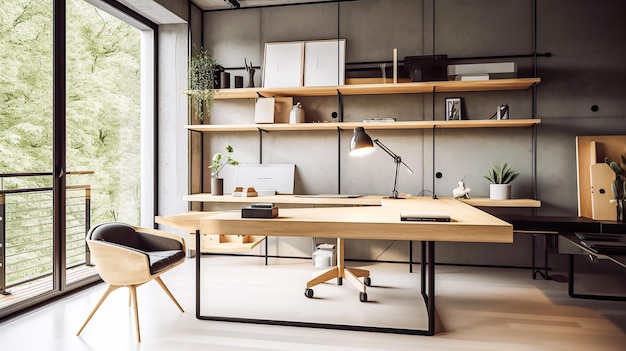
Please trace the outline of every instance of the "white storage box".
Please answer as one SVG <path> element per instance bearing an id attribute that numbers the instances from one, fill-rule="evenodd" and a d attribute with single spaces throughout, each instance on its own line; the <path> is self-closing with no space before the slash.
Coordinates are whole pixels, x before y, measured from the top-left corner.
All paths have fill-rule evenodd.
<path id="1" fill-rule="evenodd" d="M 329 244 L 320 244 L 315 251 L 312 256 L 313 260 L 313 265 L 318 268 L 329 268 L 335 266 L 336 264 L 335 245 Z"/>

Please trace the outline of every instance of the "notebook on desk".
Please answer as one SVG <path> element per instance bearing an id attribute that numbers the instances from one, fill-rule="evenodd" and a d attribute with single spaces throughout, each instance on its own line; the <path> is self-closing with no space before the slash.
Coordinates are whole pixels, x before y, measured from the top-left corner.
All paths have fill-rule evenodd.
<path id="1" fill-rule="evenodd" d="M 440 213 L 407 213 L 404 212 L 400 213 L 401 221 L 408 221 L 431 222 L 450 222 L 451 220 L 450 216 L 446 214 Z"/>

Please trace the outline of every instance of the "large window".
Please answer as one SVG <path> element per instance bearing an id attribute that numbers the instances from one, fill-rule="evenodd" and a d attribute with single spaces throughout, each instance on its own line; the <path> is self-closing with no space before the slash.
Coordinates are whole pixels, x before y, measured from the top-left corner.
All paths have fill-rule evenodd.
<path id="1" fill-rule="evenodd" d="M 135 225 L 141 225 L 142 207 L 142 192 L 151 201 L 152 190 L 144 187 L 153 185 L 152 154 L 152 130 L 144 126 L 153 126 L 153 69 L 148 65 L 152 64 L 154 31 L 101 1 L 94 2 L 99 8 L 83 0 L 65 0 L 65 92 L 54 91 L 54 66 L 53 17 L 53 0 L 0 0 L 0 292 L 0 317 L 12 311 L 14 303 L 35 302 L 64 292 L 70 284 L 92 280 L 96 271 L 91 267 L 84 240 L 86 233 L 91 226 L 106 221 L 120 221 Z M 65 162 L 64 180 L 63 206 L 57 206 L 54 176 L 58 176 L 53 155 L 61 153 Z M 59 207 L 66 224 L 61 229 L 52 224 L 57 211 Z M 59 114 L 59 104 L 53 103 L 55 95 L 65 97 L 64 109 Z M 62 258 L 57 247 L 65 247 Z M 63 132 L 58 130 L 59 125 L 65 125 Z M 152 207 L 145 212 L 152 214 Z"/>

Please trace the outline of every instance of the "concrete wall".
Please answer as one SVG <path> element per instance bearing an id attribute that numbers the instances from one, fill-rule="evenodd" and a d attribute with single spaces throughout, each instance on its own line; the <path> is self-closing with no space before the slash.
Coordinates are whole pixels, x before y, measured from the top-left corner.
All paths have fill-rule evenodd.
<path id="1" fill-rule="evenodd" d="M 158 162 L 157 166 L 159 186 L 157 190 L 158 194 L 158 215 L 182 213 L 187 211 L 188 204 L 182 200 L 183 196 L 189 193 L 188 184 L 188 142 L 187 133 L 183 126 L 187 124 L 187 98 L 182 92 L 187 88 L 188 28 L 187 24 L 159 25 L 158 58 L 159 67 L 158 96 L 159 101 L 158 116 Z"/>
<path id="2" fill-rule="evenodd" d="M 488 197 L 488 182 L 482 178 L 491 164 L 508 162 L 522 174 L 513 184 L 513 197 L 532 197 L 535 183 L 542 206 L 536 214 L 576 216 L 577 210 L 575 135 L 626 134 L 626 116 L 624 103 L 626 70 L 623 64 L 626 28 L 619 17 L 626 9 L 626 3 L 618 0 L 584 1 L 551 0 L 537 2 L 536 46 L 539 53 L 551 53 L 552 57 L 539 57 L 536 63 L 537 76 L 543 78 L 534 98 L 534 91 L 472 92 L 448 94 L 418 94 L 344 97 L 344 121 L 358 121 L 370 117 L 395 117 L 399 120 L 444 120 L 444 98 L 463 97 L 464 115 L 471 119 L 485 119 L 492 115 L 499 104 L 510 105 L 512 119 L 531 118 L 534 110 L 542 122 L 537 129 L 536 155 L 538 176 L 533 180 L 533 129 L 465 129 L 436 131 L 434 143 L 432 131 L 373 131 L 369 134 L 381 140 L 415 170 L 414 174 L 400 173 L 399 191 L 405 193 L 450 196 L 459 179 L 464 178 L 474 197 Z M 204 13 L 204 44 L 225 67 L 242 68 L 244 57 L 259 66 L 262 62 L 264 46 L 266 42 L 343 38 L 347 39 L 346 62 L 391 61 L 393 48 L 398 48 L 398 57 L 427 54 L 447 54 L 455 63 L 515 60 L 521 78 L 533 76 L 535 67 L 533 57 L 502 58 L 490 60 L 468 60 L 463 58 L 532 54 L 534 45 L 533 1 L 507 0 L 467 1 L 364 0 L 360 1 L 209 12 Z M 338 143 L 336 132 L 275 132 L 263 135 L 263 163 L 297 163 L 296 193 L 352 193 L 388 195 L 393 187 L 394 166 L 392 160 L 380 150 L 366 158 L 349 158 L 347 154 L 350 132 L 343 132 Z M 530 238 L 518 235 L 514 245 L 442 244 L 437 247 L 440 262 L 529 265 Z M 229 143 L 235 147 L 234 157 L 243 163 L 259 163 L 259 136 L 255 133 L 213 133 L 205 137 L 205 160 Z M 406 260 L 408 250 L 407 243 L 355 241 L 347 245 L 347 257 L 386 260 Z M 254 99 L 217 101 L 213 109 L 210 123 L 253 123 Z M 308 117 L 332 122 L 331 113 L 337 110 L 336 97 L 295 98 L 302 102 Z M 311 243 L 306 239 L 272 238 L 269 254 L 310 255 Z M 494 213 L 510 212 L 532 214 L 530 209 L 485 209 Z M 262 73 L 260 68 L 255 76 L 255 86 L 260 86 Z M 434 172 L 441 172 L 443 177 L 432 184 Z M 209 173 L 205 173 L 205 191 L 209 192 L 208 181 Z M 245 75 L 245 71 L 234 69 L 230 73 Z M 599 107 L 597 112 L 590 111 L 593 104 Z"/>

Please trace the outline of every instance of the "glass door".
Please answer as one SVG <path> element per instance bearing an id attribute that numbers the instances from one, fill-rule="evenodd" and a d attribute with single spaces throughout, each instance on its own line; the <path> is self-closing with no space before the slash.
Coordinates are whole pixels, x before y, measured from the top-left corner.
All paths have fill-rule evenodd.
<path id="1" fill-rule="evenodd" d="M 52 0 L 16 1 L 0 0 L 0 138 L 0 312 L 25 298 L 51 291 L 54 287 L 51 277 L 54 267 L 54 240 L 52 175 L 53 143 L 53 71 Z"/>
<path id="2" fill-rule="evenodd" d="M 108 0 L 95 2 L 98 8 L 84 0 L 40 0 L 20 1 L 0 0 L 0 97 L 2 104 L 0 111 L 0 318 L 59 295 L 98 278 L 85 243 L 85 236 L 93 225 L 108 221 L 120 221 L 140 226 L 142 216 L 151 218 L 153 209 L 142 211 L 142 199 L 150 205 L 152 198 L 153 173 L 154 69 L 154 24 L 140 22 L 132 12 L 111 7 Z"/>
<path id="3" fill-rule="evenodd" d="M 66 235 L 65 239 L 66 253 L 67 283 L 82 279 L 93 270 L 84 239 L 89 228 L 103 222 L 118 221 L 140 226 L 141 210 L 141 170 L 142 131 L 142 31 L 107 12 L 82 0 L 68 0 L 66 40 L 67 45 L 66 130 Z"/>

